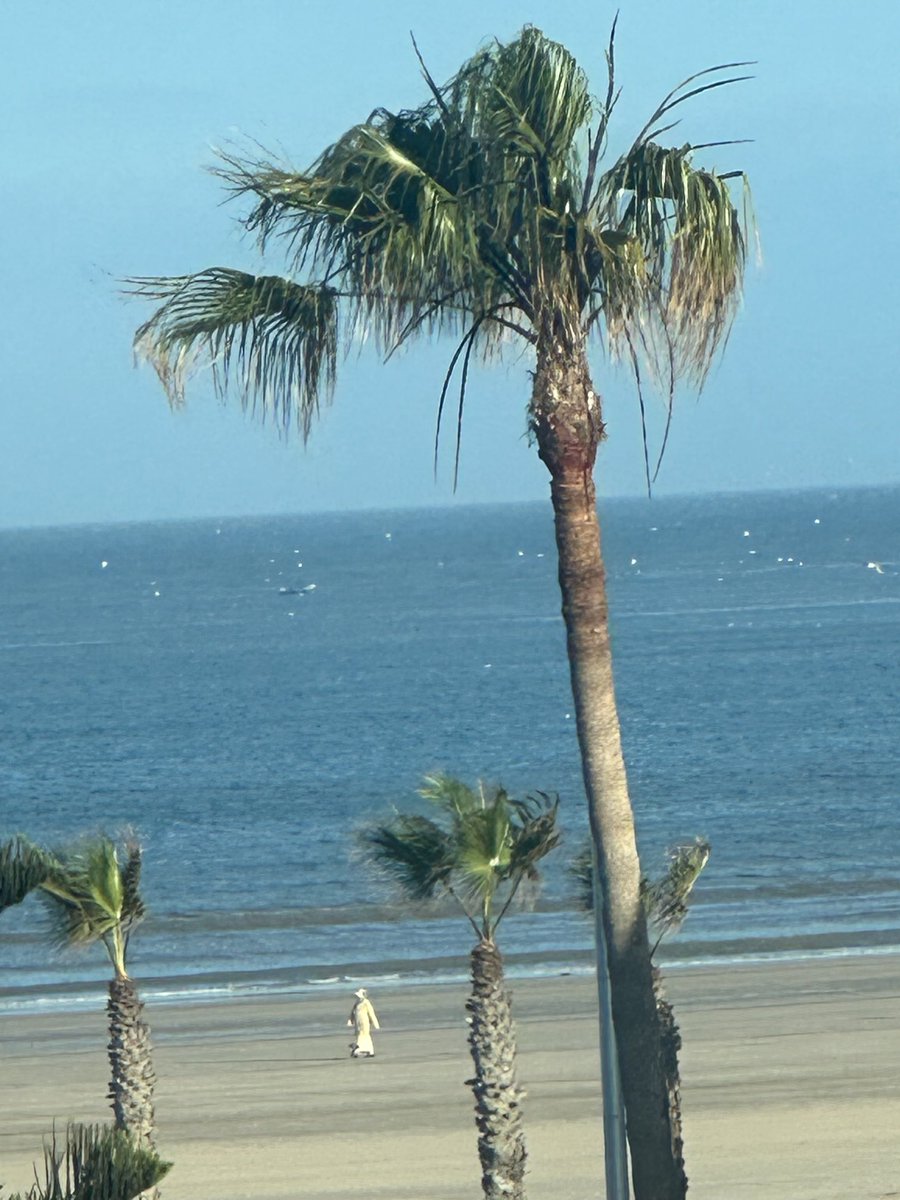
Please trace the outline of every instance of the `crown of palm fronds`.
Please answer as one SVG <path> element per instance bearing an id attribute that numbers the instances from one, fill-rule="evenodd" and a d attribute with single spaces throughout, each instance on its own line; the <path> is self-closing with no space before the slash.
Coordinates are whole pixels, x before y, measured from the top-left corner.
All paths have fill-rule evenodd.
<path id="1" fill-rule="evenodd" d="M 687 915 L 691 892 L 710 855 L 710 845 L 705 839 L 697 838 L 694 842 L 675 846 L 667 852 L 669 867 L 663 876 L 652 883 L 645 878 L 641 882 L 641 896 L 647 918 L 656 933 L 655 950 L 664 936 L 678 931 Z M 591 846 L 586 844 L 569 864 L 569 872 L 577 886 L 579 905 L 587 912 L 592 911 L 594 904 L 593 863 Z"/>
<path id="2" fill-rule="evenodd" d="M 0 845 L 0 912 L 7 908 L 20 903 L 32 891 L 41 885 L 58 863 L 52 854 L 32 843 L 22 835 L 18 835 Z"/>
<path id="3" fill-rule="evenodd" d="M 130 840 L 123 846 L 124 862 L 120 862 L 118 849 L 114 841 L 103 835 L 57 852 L 56 865 L 41 883 L 40 894 L 51 920 L 51 933 L 60 945 L 86 945 L 98 941 L 103 943 L 118 974 L 125 977 L 127 948 L 131 930 L 143 918 L 145 910 L 139 891 L 141 863 L 141 851 L 137 842 Z"/>
<path id="4" fill-rule="evenodd" d="M 694 167 L 692 144 L 667 149 L 658 140 L 673 126 L 672 110 L 699 93 L 744 79 L 729 64 L 692 76 L 667 95 L 627 151 L 602 171 L 609 123 L 618 98 L 614 64 L 614 26 L 607 53 L 606 99 L 592 100 L 587 78 L 568 49 L 528 26 L 512 41 L 483 48 L 441 87 L 421 65 L 430 96 L 420 107 L 394 113 L 381 108 L 342 136 L 304 173 L 262 158 L 225 154 L 217 173 L 234 196 L 252 201 L 244 222 L 265 256 L 276 244 L 286 254 L 287 276 L 254 276 L 220 267 L 177 278 L 129 280 L 130 290 L 160 305 L 136 333 L 135 351 L 154 365 L 171 400 L 180 403 L 189 371 L 205 361 L 212 365 L 214 387 L 223 392 L 234 375 L 241 401 L 288 424 L 294 414 L 305 437 L 320 403 L 330 397 L 339 342 L 338 310 L 343 308 L 345 338 L 375 337 L 388 353 L 414 335 L 446 330 L 460 338 L 444 387 L 458 368 L 462 403 L 471 353 L 491 354 L 513 336 L 578 345 L 598 326 L 636 365 L 642 356 L 666 379 L 685 372 L 701 383 L 718 345 L 727 334 L 742 280 L 746 221 L 730 196 L 731 173 Z"/>
<path id="5" fill-rule="evenodd" d="M 44 1151 L 44 1179 L 38 1179 L 26 1195 L 12 1195 L 8 1200 L 130 1200 L 156 1186 L 170 1169 L 171 1164 L 162 1161 L 154 1150 L 133 1140 L 126 1132 L 109 1125 L 72 1125 L 67 1126 L 64 1143 L 60 1148 L 54 1131 Z"/>
<path id="6" fill-rule="evenodd" d="M 411 900 L 430 899 L 441 890 L 457 899 L 480 936 L 490 937 L 524 882 L 538 880 L 538 862 L 558 844 L 559 834 L 556 823 L 558 800 L 540 792 L 519 801 L 510 797 L 502 787 L 472 789 L 459 780 L 448 776 L 433 776 L 425 780 L 420 794 L 436 808 L 436 817 L 398 813 L 390 821 L 362 831 L 360 838 L 366 856 L 384 870 Z"/>

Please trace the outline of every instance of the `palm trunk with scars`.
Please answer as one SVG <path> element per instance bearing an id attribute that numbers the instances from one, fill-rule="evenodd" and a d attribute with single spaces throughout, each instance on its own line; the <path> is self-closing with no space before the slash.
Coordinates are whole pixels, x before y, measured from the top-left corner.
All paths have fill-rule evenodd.
<path id="1" fill-rule="evenodd" d="M 622 750 L 613 678 L 605 582 L 593 473 L 597 448 L 604 435 L 599 399 L 592 386 L 584 347 L 572 349 L 549 337 L 539 347 L 530 414 L 540 457 L 550 471 L 562 600 L 573 695 L 591 829 L 603 898 L 612 1004 L 636 1200 L 682 1200 L 687 1185 L 671 1127 L 646 923 L 640 896 L 640 868 Z"/>
<path id="2" fill-rule="evenodd" d="M 153 1096 L 156 1078 L 152 1063 L 152 1051 L 149 1028 L 142 1016 L 143 1008 L 135 983 L 130 977 L 117 975 L 109 983 L 108 1013 L 110 1034 L 108 1049 L 111 1072 L 109 1097 L 112 1101 L 116 1127 L 125 1130 L 141 1143 L 153 1147 L 155 1126 Z"/>
<path id="3" fill-rule="evenodd" d="M 475 1079 L 468 1081 L 475 1094 L 479 1153 L 482 1169 L 482 1186 L 486 1200 L 525 1200 L 524 1180 L 526 1156 L 521 1107 L 524 1092 L 517 1080 L 515 1031 L 512 1018 L 510 994 L 505 986 L 502 959 L 495 942 L 483 939 L 474 948 L 471 955 L 472 994 L 466 1006 L 470 1016 L 469 1045 L 475 1068 Z"/>

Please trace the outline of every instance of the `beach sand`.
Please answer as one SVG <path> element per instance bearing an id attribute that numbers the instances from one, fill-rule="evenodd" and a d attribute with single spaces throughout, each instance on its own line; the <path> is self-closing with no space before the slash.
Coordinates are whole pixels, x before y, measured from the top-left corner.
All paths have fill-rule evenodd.
<path id="1" fill-rule="evenodd" d="M 164 1186 L 164 1200 L 256 1200 L 360 1198 L 470 1200 L 480 1193 L 464 1018 L 465 986 L 378 988 L 370 992 L 383 1026 L 372 1061 L 348 1058 L 350 991 L 148 1009 L 156 1050 L 159 1147 L 175 1164 Z M 682 1060 L 687 1166 L 694 1200 L 846 1200 L 900 1195 L 900 958 L 887 956 L 673 970 L 667 981 L 684 1037 Z M 521 1077 L 528 1090 L 529 1200 L 581 1200 L 602 1195 L 602 1156 L 595 996 L 591 979 L 570 976 L 514 983 Z M 0 1017 L 0 1182 L 12 1192 L 31 1184 L 31 1165 L 52 1122 L 105 1120 L 105 1017 L 100 1006 L 95 1013 Z"/>

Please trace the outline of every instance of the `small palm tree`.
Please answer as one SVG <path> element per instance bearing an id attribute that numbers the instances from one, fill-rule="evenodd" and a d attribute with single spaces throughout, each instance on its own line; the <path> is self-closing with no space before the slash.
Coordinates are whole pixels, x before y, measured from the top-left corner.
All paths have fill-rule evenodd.
<path id="1" fill-rule="evenodd" d="M 0 845 L 0 914 L 6 909 L 22 902 L 28 894 L 43 883 L 52 869 L 58 865 L 52 854 L 35 845 L 22 835 L 18 835 Z"/>
<path id="2" fill-rule="evenodd" d="M 153 1145 L 154 1125 L 153 1093 L 155 1082 L 149 1028 L 142 1016 L 143 1007 L 134 981 L 127 972 L 127 952 L 132 931 L 144 916 L 144 906 L 140 894 L 141 848 L 134 839 L 124 843 L 122 862 L 116 845 L 108 836 L 102 835 L 56 854 L 56 864 L 40 884 L 39 893 L 52 920 L 52 934 L 59 945 L 82 946 L 102 942 L 115 972 L 108 986 L 109 1057 L 111 1072 L 110 1093 L 116 1128 L 127 1132 L 141 1144 Z"/>
<path id="3" fill-rule="evenodd" d="M 8 1200 L 131 1200 L 155 1187 L 172 1166 L 162 1161 L 151 1147 L 137 1143 L 126 1133 L 111 1126 L 93 1125 L 69 1125 L 61 1148 L 54 1132 L 44 1150 L 44 1179 L 37 1179 L 27 1193 L 11 1195 Z"/>
<path id="4" fill-rule="evenodd" d="M 710 845 L 704 838 L 696 838 L 693 842 L 675 846 L 668 851 L 669 869 L 653 883 L 643 877 L 641 883 L 641 895 L 648 924 L 656 935 L 650 954 L 654 955 L 664 937 L 679 930 L 688 913 L 690 899 L 695 883 L 710 857 Z M 678 1054 L 681 1049 L 681 1037 L 672 1006 L 666 995 L 660 968 L 654 963 L 652 967 L 653 989 L 660 1028 L 660 1054 L 667 1095 L 668 1121 L 671 1131 L 673 1160 L 682 1174 L 686 1192 L 687 1180 L 684 1174 L 683 1131 Z M 594 877 L 591 846 L 587 845 L 571 862 L 570 871 L 577 883 L 580 905 L 587 913 L 594 908 Z"/>
<path id="5" fill-rule="evenodd" d="M 525 1094 L 517 1080 L 515 1031 L 496 930 L 524 884 L 538 881 L 538 862 L 559 843 L 556 819 L 558 802 L 541 793 L 516 801 L 500 787 L 471 789 L 456 779 L 440 776 L 426 779 L 421 795 L 435 807 L 435 817 L 398 813 L 391 821 L 368 828 L 360 835 L 368 857 L 386 871 L 410 900 L 423 901 L 444 893 L 463 910 L 477 939 L 470 956 L 472 990 L 466 1006 L 470 1022 L 469 1044 L 476 1075 L 468 1082 L 474 1093 L 483 1191 L 488 1200 L 520 1200 L 525 1196 L 524 1179 L 526 1155 L 521 1106 Z"/>

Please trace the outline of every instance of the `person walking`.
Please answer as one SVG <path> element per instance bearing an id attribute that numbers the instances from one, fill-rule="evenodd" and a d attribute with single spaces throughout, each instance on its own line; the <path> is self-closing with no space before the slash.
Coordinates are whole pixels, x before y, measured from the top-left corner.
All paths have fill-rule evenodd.
<path id="1" fill-rule="evenodd" d="M 373 1006 L 367 995 L 366 989 L 361 988 L 354 993 L 356 1000 L 346 1025 L 355 1027 L 355 1039 L 350 1045 L 351 1057 L 374 1057 L 375 1053 L 371 1033 L 372 1029 L 378 1030 L 380 1026 Z"/>

